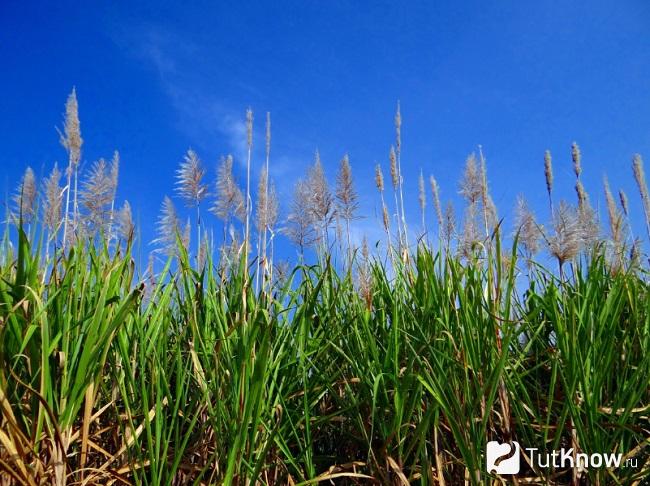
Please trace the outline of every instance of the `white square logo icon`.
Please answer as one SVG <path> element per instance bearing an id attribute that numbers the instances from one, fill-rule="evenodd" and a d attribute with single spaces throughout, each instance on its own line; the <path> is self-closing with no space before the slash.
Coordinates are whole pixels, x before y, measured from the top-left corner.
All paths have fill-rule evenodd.
<path id="1" fill-rule="evenodd" d="M 505 475 L 508 474 L 515 474 L 519 473 L 520 467 L 520 446 L 518 442 L 514 441 L 511 443 L 500 443 L 496 441 L 491 441 L 487 443 L 486 452 L 486 458 L 487 470 L 489 473 Z"/>

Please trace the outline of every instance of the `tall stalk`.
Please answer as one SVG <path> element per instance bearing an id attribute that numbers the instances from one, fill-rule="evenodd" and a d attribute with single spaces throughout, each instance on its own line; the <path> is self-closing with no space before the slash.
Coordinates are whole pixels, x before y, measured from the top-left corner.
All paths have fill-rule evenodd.
<path id="1" fill-rule="evenodd" d="M 256 274 L 256 293 L 258 290 L 258 285 L 261 264 L 262 278 L 262 289 L 264 289 L 264 278 L 267 274 L 267 270 L 272 263 L 267 262 L 267 234 L 269 229 L 268 225 L 269 209 L 269 193 L 268 189 L 270 173 L 269 173 L 271 134 L 271 122 L 270 113 L 267 111 L 266 122 L 266 135 L 265 140 L 266 144 L 265 161 L 265 177 L 263 191 L 263 197 L 264 203 L 263 212 L 263 229 L 258 236 L 258 251 L 259 251 Z M 259 250 L 261 246 L 261 251 Z"/>
<path id="2" fill-rule="evenodd" d="M 67 245 L 69 218 L 69 213 L 71 182 L 71 178 L 74 172 L 74 195 L 73 206 L 74 214 L 73 221 L 76 226 L 78 211 L 77 197 L 78 177 L 78 167 L 80 160 L 83 141 L 81 137 L 76 91 L 74 87 L 66 102 L 66 111 L 64 121 L 64 129 L 63 133 L 59 132 L 61 143 L 67 151 L 69 156 L 69 160 L 68 167 L 66 171 L 67 178 L 66 193 L 66 203 L 64 219 L 64 224 L 63 247 Z"/>
<path id="3" fill-rule="evenodd" d="M 253 114 L 251 109 L 249 108 L 246 113 L 247 145 L 247 161 L 246 165 L 247 169 L 246 194 L 245 236 L 244 247 L 244 270 L 247 276 L 248 274 L 247 266 L 250 236 L 250 228 L 251 206 L 250 177 L 252 146 Z"/>
<path id="4" fill-rule="evenodd" d="M 396 148 L 397 168 L 399 183 L 399 193 L 401 213 L 402 232 L 404 236 L 404 240 L 406 248 L 409 248 L 408 237 L 408 233 L 405 216 L 403 193 L 403 179 L 401 167 L 401 124 L 402 124 L 399 101 L 397 105 L 397 110 L 395 118 L 396 138 Z"/>

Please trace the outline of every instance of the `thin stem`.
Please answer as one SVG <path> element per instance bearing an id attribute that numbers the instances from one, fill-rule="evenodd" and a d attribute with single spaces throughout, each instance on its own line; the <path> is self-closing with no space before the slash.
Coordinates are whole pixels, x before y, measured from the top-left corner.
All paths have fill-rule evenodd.
<path id="1" fill-rule="evenodd" d="M 246 197 L 246 207 L 245 230 L 244 254 L 245 269 L 247 268 L 248 254 L 249 237 L 250 225 L 251 205 L 250 186 L 250 178 L 251 156 L 251 149 L 250 144 L 247 151 L 247 174 Z"/>
<path id="2" fill-rule="evenodd" d="M 197 260 L 197 268 L 198 270 L 199 262 L 199 258 L 201 250 L 201 225 L 200 208 L 200 204 L 197 200 L 196 208 L 197 216 L 197 252 L 196 256 Z"/>
<path id="3" fill-rule="evenodd" d="M 399 186 L 399 193 L 401 205 L 401 219 L 403 227 L 404 239 L 406 247 L 407 248 L 409 247 L 408 240 L 408 234 L 405 216 L 403 197 L 403 179 L 401 169 L 401 149 L 398 148 L 397 153 L 397 163 Z"/>
<path id="4" fill-rule="evenodd" d="M 67 172 L 67 184 L 65 188 L 66 194 L 66 206 L 64 218 L 64 226 L 62 247 L 65 249 L 67 238 L 68 225 L 69 215 L 70 193 L 71 181 L 71 173 L 72 167 L 70 163 Z"/>

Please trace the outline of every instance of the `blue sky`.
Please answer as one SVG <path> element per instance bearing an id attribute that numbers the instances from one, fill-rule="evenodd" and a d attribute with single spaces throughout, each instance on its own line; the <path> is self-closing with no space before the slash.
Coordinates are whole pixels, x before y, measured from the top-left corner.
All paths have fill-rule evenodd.
<path id="1" fill-rule="evenodd" d="M 420 169 L 439 178 L 442 200 L 458 200 L 458 182 L 466 156 L 481 143 L 487 160 L 493 195 L 501 215 L 508 215 L 521 191 L 545 220 L 544 149 L 553 151 L 557 193 L 574 201 L 570 145 L 575 139 L 582 148 L 585 184 L 595 205 L 602 204 L 602 177 L 606 172 L 614 189 L 623 188 L 630 196 L 633 219 L 641 226 L 641 209 L 631 172 L 631 155 L 637 151 L 650 159 L 650 32 L 650 4 L 641 1 L 539 2 L 317 2 L 313 1 L 228 3 L 224 2 L 23 2 L 4 0 L 0 4 L 0 129 L 2 144 L 0 188 L 12 192 L 27 164 L 40 176 L 67 159 L 54 126 L 61 126 L 65 99 L 73 86 L 77 88 L 82 126 L 84 166 L 119 149 L 122 159 L 119 200 L 128 199 L 139 216 L 145 242 L 150 242 L 163 195 L 173 193 L 174 173 L 187 148 L 194 147 L 210 171 L 211 180 L 219 157 L 233 152 L 243 182 L 244 111 L 250 105 L 256 116 L 254 173 L 263 165 L 263 119 L 267 110 L 273 118 L 272 169 L 285 214 L 294 182 L 307 168 L 317 147 L 332 180 L 342 154 L 349 153 L 366 218 L 356 223 L 357 234 L 381 235 L 380 225 L 374 214 L 379 201 L 373 183 L 373 166 L 378 161 L 387 169 L 389 147 L 394 140 L 393 116 L 397 100 L 401 101 L 403 120 L 403 159 L 409 220 L 418 226 L 417 180 Z"/>

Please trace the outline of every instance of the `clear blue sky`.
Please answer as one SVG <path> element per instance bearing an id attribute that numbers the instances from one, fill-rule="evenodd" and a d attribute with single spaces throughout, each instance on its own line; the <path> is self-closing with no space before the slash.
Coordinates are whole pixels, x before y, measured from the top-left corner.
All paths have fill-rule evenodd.
<path id="1" fill-rule="evenodd" d="M 375 161 L 387 165 L 388 150 L 394 139 L 393 118 L 396 101 L 401 100 L 403 119 L 403 160 L 411 225 L 418 225 L 417 180 L 420 169 L 439 178 L 443 200 L 458 198 L 458 183 L 465 157 L 481 143 L 487 159 L 493 195 L 501 215 L 509 215 L 518 192 L 523 192 L 545 218 L 544 149 L 552 150 L 558 192 L 575 202 L 569 144 L 575 139 L 582 148 L 585 183 L 595 205 L 602 202 L 602 177 L 606 171 L 614 189 L 624 188 L 630 197 L 634 218 L 641 222 L 641 210 L 631 173 L 631 155 L 640 151 L 650 161 L 650 4 L 641 1 L 383 2 L 330 1 L 252 2 L 240 6 L 232 2 L 43 2 L 1 1 L 0 11 L 0 139 L 2 143 L 0 182 L 3 192 L 12 191 L 28 163 L 40 175 L 49 171 L 55 160 L 65 166 L 66 156 L 54 127 L 61 126 L 65 99 L 73 85 L 77 88 L 82 126 L 84 166 L 119 149 L 122 159 L 119 200 L 128 199 L 139 215 L 145 240 L 150 240 L 163 195 L 173 193 L 174 172 L 188 146 L 195 149 L 213 174 L 219 156 L 231 152 L 240 158 L 244 141 L 243 118 L 248 105 L 255 111 L 257 148 L 254 172 L 262 165 L 263 117 L 270 110 L 273 120 L 272 170 L 286 211 L 293 184 L 319 148 L 331 179 L 343 153 L 349 153 L 367 219 L 358 222 L 358 231 L 376 234 L 380 225 L 373 215 L 378 199 L 372 179 Z"/>

